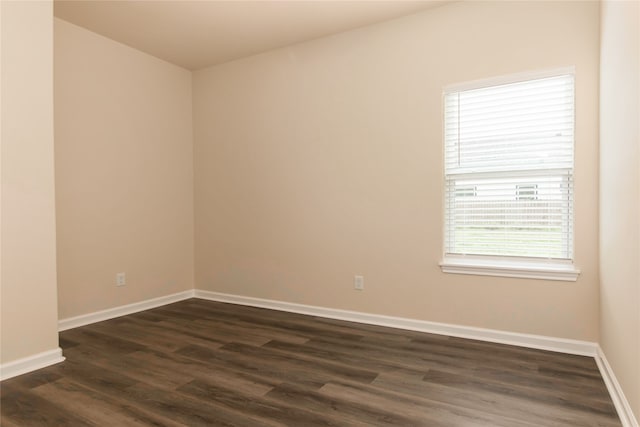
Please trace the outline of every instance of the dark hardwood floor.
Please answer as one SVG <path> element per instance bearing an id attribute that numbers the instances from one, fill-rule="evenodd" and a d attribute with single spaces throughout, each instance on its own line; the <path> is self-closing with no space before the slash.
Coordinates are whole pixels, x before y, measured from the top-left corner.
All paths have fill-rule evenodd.
<path id="1" fill-rule="evenodd" d="M 60 333 L 60 343 L 67 361 L 35 372 L 4 381 L 1 385 L 1 426 L 284 426 L 620 426 L 619 419 L 593 359 L 511 346 L 346 322 L 193 299 Z"/>

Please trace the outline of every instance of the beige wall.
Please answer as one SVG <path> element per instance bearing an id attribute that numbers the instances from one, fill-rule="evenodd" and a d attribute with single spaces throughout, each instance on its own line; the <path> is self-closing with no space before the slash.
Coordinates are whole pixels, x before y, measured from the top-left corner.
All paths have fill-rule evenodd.
<path id="1" fill-rule="evenodd" d="M 54 186 L 53 121 L 53 53 L 52 38 L 53 30 L 52 3 L 48 1 L 34 2 L 14 2 L 2 1 L 0 5 L 1 13 L 1 124 L 1 209 L 2 213 L 1 236 L 1 324 L 0 363 L 4 364 L 18 359 L 58 348 L 56 288 L 56 264 Z"/>
<path id="2" fill-rule="evenodd" d="M 411 16 L 194 72 L 194 100 L 196 251 L 196 288 L 300 303 L 496 329 L 594 341 L 598 339 L 598 83 L 598 45 L 599 5 L 595 2 L 470 2 L 453 4 Z M 576 283 L 442 274 L 438 266 L 442 251 L 442 133 L 441 92 L 444 85 L 512 73 L 573 65 L 576 69 L 577 114 L 575 188 L 576 263 L 583 272 Z M 353 291 L 353 274 L 365 275 L 365 291 Z"/>
<path id="3" fill-rule="evenodd" d="M 600 135 L 600 210 L 601 346 L 634 411 L 636 418 L 640 420 L 640 134 L 639 126 L 640 104 L 640 7 L 638 2 L 603 1 L 602 6 L 601 26 Z"/>
<path id="4" fill-rule="evenodd" d="M 185 70 L 56 18 L 55 23 L 55 130 L 56 198 L 58 241 L 58 284 L 60 319 L 174 293 L 193 288 L 193 173 L 191 95 L 191 73 Z M 115 287 L 115 274 L 126 271 L 127 284 L 123 287 Z"/>

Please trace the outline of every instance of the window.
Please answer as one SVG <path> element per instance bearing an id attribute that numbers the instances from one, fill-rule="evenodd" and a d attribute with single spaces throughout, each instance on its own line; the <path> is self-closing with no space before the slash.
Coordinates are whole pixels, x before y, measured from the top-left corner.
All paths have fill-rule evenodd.
<path id="1" fill-rule="evenodd" d="M 537 200 L 537 192 L 538 184 L 522 184 L 516 186 L 516 200 Z"/>
<path id="2" fill-rule="evenodd" d="M 455 188 L 455 197 L 459 199 L 462 198 L 474 197 L 477 193 L 477 190 L 475 186 L 460 186 Z"/>
<path id="3" fill-rule="evenodd" d="M 576 280 L 577 272 L 573 266 L 573 170 L 574 148 L 574 78 L 572 69 L 530 77 L 515 76 L 499 83 L 483 83 L 447 88 L 444 93 L 445 205 L 445 235 L 443 272 L 549 278 L 561 280 Z"/>

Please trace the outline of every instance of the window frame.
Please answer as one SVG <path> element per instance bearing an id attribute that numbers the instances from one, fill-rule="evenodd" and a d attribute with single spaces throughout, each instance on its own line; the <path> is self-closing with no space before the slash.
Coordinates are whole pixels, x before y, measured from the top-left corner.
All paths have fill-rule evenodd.
<path id="1" fill-rule="evenodd" d="M 539 188 L 538 187 L 538 183 L 533 183 L 529 184 L 516 184 L 516 200 L 523 201 L 529 201 L 538 200 L 538 192 Z"/>
<path id="2" fill-rule="evenodd" d="M 469 90 L 546 78 L 570 74 L 574 76 L 574 96 L 575 98 L 575 66 L 513 74 L 449 85 L 443 87 L 441 103 L 443 133 L 442 137 L 443 157 L 443 197 L 442 202 L 443 210 L 442 259 L 439 264 L 443 273 L 465 274 L 550 280 L 569 281 L 576 281 L 581 271 L 575 265 L 575 252 L 571 253 L 571 259 L 538 258 L 519 256 L 508 256 L 449 254 L 445 252 L 447 229 L 446 183 L 447 183 L 445 129 L 446 124 L 445 109 L 445 96 L 451 92 L 460 92 Z M 575 251 L 575 232 L 570 235 L 571 242 L 567 242 Z M 515 199 L 520 199 L 519 189 L 516 189 Z M 573 206 L 575 206 L 575 186 L 573 196 Z M 574 150 L 573 155 L 575 159 L 575 135 L 574 138 Z M 571 227 L 576 223 L 573 216 Z M 575 175 L 575 164 L 571 176 Z M 576 109 L 574 98 L 574 116 Z M 535 191 L 537 198 L 537 187 Z"/>

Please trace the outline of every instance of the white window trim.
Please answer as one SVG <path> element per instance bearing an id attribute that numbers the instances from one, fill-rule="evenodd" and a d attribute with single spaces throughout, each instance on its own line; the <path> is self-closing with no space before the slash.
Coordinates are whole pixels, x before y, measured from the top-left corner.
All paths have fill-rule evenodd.
<path id="1" fill-rule="evenodd" d="M 443 273 L 489 276 L 576 282 L 581 271 L 574 264 L 573 260 L 564 260 L 511 257 L 502 257 L 478 255 L 445 254 L 439 265 Z M 485 87 L 513 83 L 565 74 L 575 74 L 575 66 L 565 67 L 513 74 L 449 85 L 443 88 L 442 104 L 444 107 L 444 98 L 447 93 L 461 91 L 477 89 Z"/>
<path id="2" fill-rule="evenodd" d="M 443 101 L 446 93 L 479 89 L 487 87 L 527 81 L 568 74 L 575 75 L 575 66 L 569 66 L 550 69 L 526 72 L 505 75 L 484 79 L 476 80 L 444 86 L 443 91 Z"/>
<path id="3" fill-rule="evenodd" d="M 576 281 L 581 271 L 576 268 L 572 261 L 566 260 L 543 260 L 531 258 L 478 256 L 447 254 L 439 264 L 443 273 L 506 277 L 536 279 L 560 281 Z"/>

